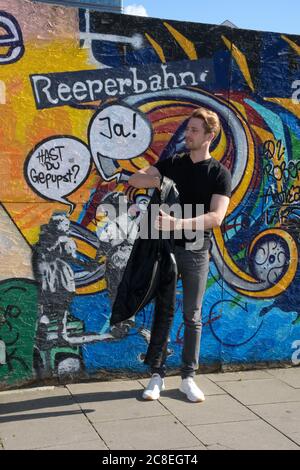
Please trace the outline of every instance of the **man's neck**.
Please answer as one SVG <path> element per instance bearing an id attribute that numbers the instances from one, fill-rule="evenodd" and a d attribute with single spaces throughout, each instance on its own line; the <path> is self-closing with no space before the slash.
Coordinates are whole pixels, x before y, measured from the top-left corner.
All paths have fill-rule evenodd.
<path id="1" fill-rule="evenodd" d="M 191 150 L 190 153 L 190 157 L 191 159 L 194 163 L 210 159 L 211 157 L 211 156 L 208 149 L 200 149 L 196 150 Z"/>

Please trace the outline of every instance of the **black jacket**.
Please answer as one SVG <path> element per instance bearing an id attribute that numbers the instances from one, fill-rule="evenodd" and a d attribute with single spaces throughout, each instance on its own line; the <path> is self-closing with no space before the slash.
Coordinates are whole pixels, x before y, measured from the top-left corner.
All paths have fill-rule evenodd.
<path id="1" fill-rule="evenodd" d="M 154 319 L 152 325 L 150 342 L 144 362 L 153 367 L 160 367 L 165 360 L 169 335 L 175 310 L 177 275 L 177 267 L 174 254 L 174 238 L 171 231 L 171 237 L 163 239 L 163 232 L 156 232 L 158 239 L 149 238 L 143 240 L 139 235 L 134 244 L 122 279 L 119 285 L 117 295 L 112 308 L 110 323 L 114 325 L 130 318 L 136 314 L 152 300 L 156 297 Z M 153 208 L 157 208 L 162 204 L 169 206 L 179 202 L 179 195 L 174 182 L 167 177 L 163 177 L 160 191 L 156 189 L 153 194 L 149 204 L 147 214 L 144 218 L 140 228 L 140 235 L 145 227 L 145 222 L 151 228 L 151 211 L 154 223 Z"/>

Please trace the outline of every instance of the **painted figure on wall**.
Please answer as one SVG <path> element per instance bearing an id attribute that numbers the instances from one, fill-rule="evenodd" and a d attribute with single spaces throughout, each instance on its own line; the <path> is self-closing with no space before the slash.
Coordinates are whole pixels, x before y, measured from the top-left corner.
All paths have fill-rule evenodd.
<path id="1" fill-rule="evenodd" d="M 38 342 L 42 342 L 48 325 L 53 321 L 57 322 L 57 333 L 59 342 L 64 342 L 64 336 L 66 332 L 67 317 L 71 315 L 69 309 L 72 300 L 75 294 L 75 283 L 74 272 L 71 266 L 77 259 L 76 252 L 76 244 L 73 239 L 69 237 L 70 222 L 65 213 L 54 213 L 48 224 L 42 226 L 38 243 L 33 246 L 33 255 L 32 260 L 34 273 L 39 285 L 39 299 Z"/>

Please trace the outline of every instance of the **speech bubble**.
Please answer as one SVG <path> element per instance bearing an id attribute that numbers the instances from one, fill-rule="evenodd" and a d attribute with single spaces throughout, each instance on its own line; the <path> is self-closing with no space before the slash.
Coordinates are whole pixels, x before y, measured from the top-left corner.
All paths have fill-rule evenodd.
<path id="1" fill-rule="evenodd" d="M 24 173 L 28 184 L 37 194 L 45 199 L 57 201 L 71 206 L 71 212 L 73 212 L 75 205 L 65 198 L 75 191 L 78 187 L 82 185 L 87 178 L 91 168 L 91 157 L 89 149 L 82 141 L 74 137 L 66 136 L 56 136 L 39 143 L 29 154 L 25 162 L 24 169 Z"/>
<path id="2" fill-rule="evenodd" d="M 98 170 L 102 176 L 109 176 L 108 173 L 112 173 L 116 171 L 116 167 L 113 161 L 110 162 L 106 159 L 115 160 L 127 160 L 137 157 L 147 150 L 152 140 L 152 127 L 146 116 L 135 109 L 119 104 L 107 105 L 94 115 L 90 123 L 88 132 L 90 147 L 93 159 Z"/>

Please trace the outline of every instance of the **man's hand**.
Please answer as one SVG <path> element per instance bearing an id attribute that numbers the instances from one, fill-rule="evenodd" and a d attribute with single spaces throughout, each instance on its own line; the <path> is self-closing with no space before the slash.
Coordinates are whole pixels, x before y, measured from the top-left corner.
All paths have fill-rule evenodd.
<path id="1" fill-rule="evenodd" d="M 169 231 L 180 230 L 182 227 L 182 219 L 179 219 L 171 216 L 164 212 L 164 211 L 160 210 L 158 215 L 155 221 L 154 225 L 157 230 L 165 231 Z"/>
<path id="2" fill-rule="evenodd" d="M 131 175 L 128 181 L 129 185 L 138 188 L 156 188 L 160 190 L 161 182 L 161 177 L 160 173 L 156 167 L 151 166 L 147 168 L 140 170 L 135 173 Z"/>

